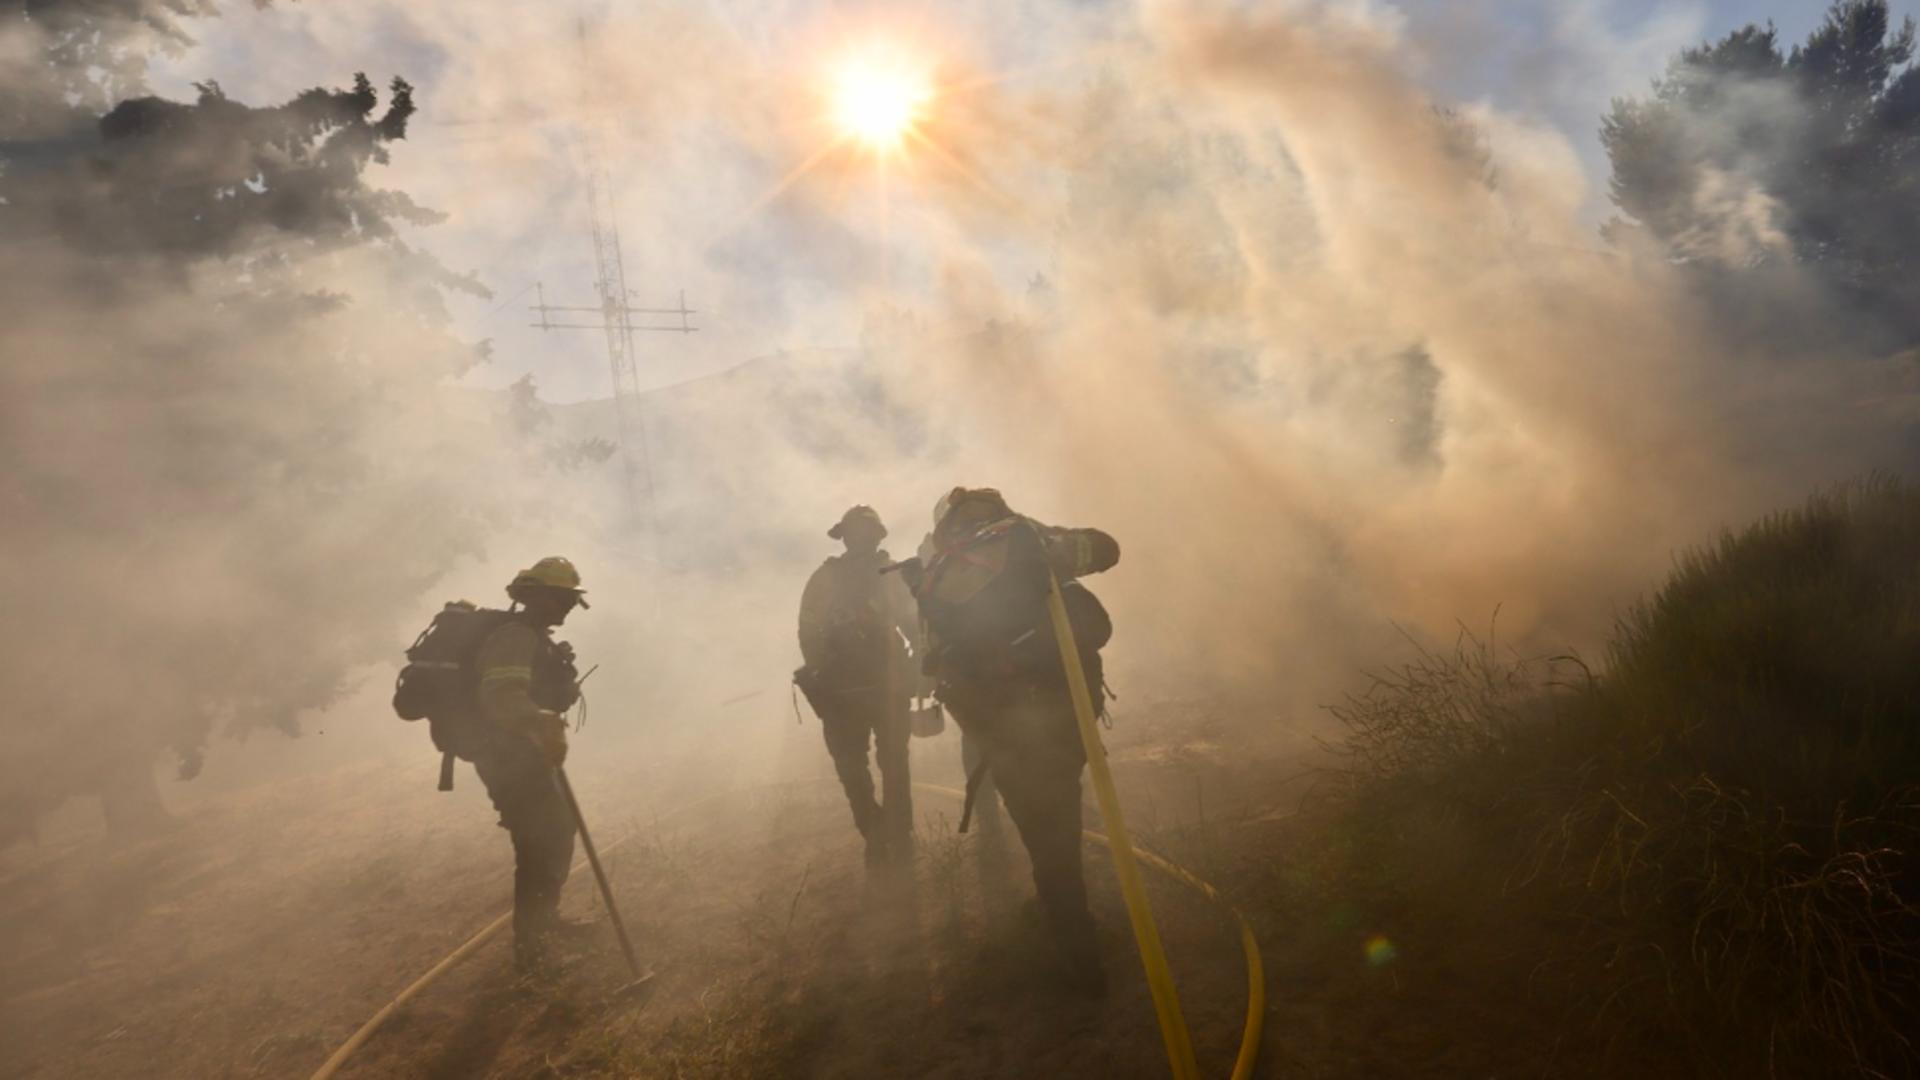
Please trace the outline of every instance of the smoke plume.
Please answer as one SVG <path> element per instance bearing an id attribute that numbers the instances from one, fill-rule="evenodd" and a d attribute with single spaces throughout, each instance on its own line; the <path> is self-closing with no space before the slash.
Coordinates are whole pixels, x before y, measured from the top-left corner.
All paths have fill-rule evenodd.
<path id="1" fill-rule="evenodd" d="M 35 88 L 6 119 L 0 306 L 6 329 L 7 597 L 6 682 L 17 694 L 0 734 L 36 807 L 98 781 L 25 763 L 172 750 L 193 761 L 212 729 L 281 726 L 381 681 L 413 625 L 454 594 L 487 601 L 516 564 L 559 551 L 581 563 L 596 605 L 578 628 L 582 655 L 610 663 L 593 688 L 648 734 L 746 746 L 783 714 L 798 591 L 845 505 L 879 506 L 899 555 L 912 551 L 938 494 L 957 483 L 997 485 L 1023 513 L 1118 536 L 1123 562 L 1095 585 L 1117 617 L 1113 681 L 1158 695 L 1264 694 L 1295 718 L 1336 695 L 1406 633 L 1430 641 L 1499 609 L 1502 638 L 1530 647 L 1598 649 L 1616 609 L 1654 581 L 1677 548 L 1817 486 L 1910 458 L 1912 374 L 1862 334 L 1761 335 L 1691 261 L 1768 265 L 1764 288 L 1806 319 L 1843 321 L 1858 307 L 1797 265 L 1778 174 L 1726 166 L 1687 192 L 1688 230 L 1668 236 L 1595 228 L 1596 183 L 1572 133 L 1493 101 L 1438 100 L 1441 23 L 1374 3 L 1303 0 L 1257 7 L 1157 0 L 1079 13 L 1005 3 L 877 25 L 800 10 L 646 8 L 607 15 L 586 35 L 473 18 L 462 4 L 409 5 L 406 15 L 306 5 L 191 19 L 197 7 L 130 22 L 184 50 L 164 70 L 220 68 L 193 104 L 141 99 L 135 72 L 61 92 L 85 57 L 46 69 L 65 32 L 39 16 L 0 35 L 6 86 Z M 560 344 L 489 321 L 538 275 L 533 252 L 584 293 L 582 177 L 609 177 L 635 280 L 681 279 L 708 317 L 696 341 L 648 339 L 645 399 L 644 496 L 630 503 L 619 464 L 528 443 L 498 387 L 529 373 L 579 399 L 605 385 L 594 338 Z M 813 86 L 840 41 L 884 30 L 929 55 L 942 91 L 899 161 L 830 148 Z M 551 410 L 568 440 L 614 436 L 610 410 L 588 402 Z M 409 82 L 302 95 L 358 70 L 392 71 Z M 282 59 L 268 69 L 244 42 L 270 32 Z"/>

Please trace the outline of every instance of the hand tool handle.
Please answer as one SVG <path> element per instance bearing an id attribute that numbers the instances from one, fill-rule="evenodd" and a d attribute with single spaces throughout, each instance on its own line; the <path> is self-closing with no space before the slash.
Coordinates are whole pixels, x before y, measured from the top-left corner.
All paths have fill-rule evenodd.
<path id="1" fill-rule="evenodd" d="M 563 768 L 555 767 L 555 774 L 558 785 L 570 809 L 591 868 L 610 915 L 624 956 L 635 980 L 645 977 L 639 965 L 622 919 L 618 911 L 613 893 L 589 833 L 577 800 Z"/>

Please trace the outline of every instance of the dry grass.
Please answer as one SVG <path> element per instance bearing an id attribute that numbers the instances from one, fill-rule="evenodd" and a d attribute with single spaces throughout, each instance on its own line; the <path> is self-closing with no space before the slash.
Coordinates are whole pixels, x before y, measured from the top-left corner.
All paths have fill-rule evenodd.
<path id="1" fill-rule="evenodd" d="M 1353 893 L 1378 896 L 1380 908 L 1416 903 L 1445 929 L 1435 935 L 1458 963 L 1491 984 L 1520 984 L 1563 1019 L 1551 1036 L 1564 1054 L 1597 1054 L 1616 1065 L 1657 1058 L 1701 1075 L 1911 1075 L 1920 1064 L 1911 1032 L 1920 1031 L 1920 785 L 1920 493 L 1876 479 L 1768 519 L 1682 560 L 1666 586 L 1623 618 L 1606 671 L 1595 676 L 1576 657 L 1520 658 L 1463 629 L 1451 654 L 1421 653 L 1333 711 L 1349 728 L 1336 831 L 1324 842 Z"/>

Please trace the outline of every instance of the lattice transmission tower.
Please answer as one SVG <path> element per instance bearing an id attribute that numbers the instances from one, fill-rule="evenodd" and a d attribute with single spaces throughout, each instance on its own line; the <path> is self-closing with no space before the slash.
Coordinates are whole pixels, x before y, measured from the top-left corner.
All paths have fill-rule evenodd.
<path id="1" fill-rule="evenodd" d="M 649 532 L 654 524 L 654 479 L 639 385 L 635 334 L 641 332 L 691 333 L 698 331 L 689 318 L 698 312 L 686 306 L 684 291 L 680 291 L 676 308 L 635 307 L 636 294 L 627 286 L 618 217 L 610 183 L 600 163 L 595 118 L 588 112 L 589 133 L 583 144 L 586 190 L 595 267 L 596 305 L 547 304 L 543 284 L 537 284 L 537 303 L 530 308 L 539 316 L 531 325 L 542 330 L 586 330 L 603 332 L 611 377 L 618 447 L 629 510 L 639 515 Z M 591 67 L 584 19 L 579 26 L 584 71 Z M 649 320 L 675 316 L 678 321 L 661 324 Z"/>

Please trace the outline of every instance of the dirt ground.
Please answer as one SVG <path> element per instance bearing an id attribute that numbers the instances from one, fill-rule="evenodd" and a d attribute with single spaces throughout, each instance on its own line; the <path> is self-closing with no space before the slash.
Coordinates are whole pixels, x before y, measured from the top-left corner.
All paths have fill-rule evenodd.
<path id="1" fill-rule="evenodd" d="M 575 777 L 636 944 L 658 976 L 640 993 L 617 994 L 625 969 L 587 872 L 569 882 L 565 912 L 595 925 L 556 980 L 514 980 L 503 933 L 405 1007 L 341 1072 L 345 1077 L 1164 1076 L 1165 1060 L 1107 853 L 1089 846 L 1086 860 L 1114 987 L 1104 1000 L 1086 1001 L 1065 990 L 1033 910 L 1026 858 L 1010 825 L 957 835 L 958 802 L 928 791 L 917 792 L 918 848 L 910 869 L 870 875 L 823 753 L 799 737 L 773 782 L 718 785 L 602 766 Z M 388 999 L 510 906 L 510 854 L 468 767 L 451 796 L 431 792 L 434 760 L 421 756 L 354 763 L 200 799 L 163 833 L 130 845 L 85 833 L 0 854 L 0 1077 L 305 1077 Z M 1204 874 L 1232 863 L 1237 832 L 1287 811 L 1282 747 L 1250 753 L 1199 712 L 1170 705 L 1109 737 L 1137 838 Z M 1205 1074 L 1226 1075 L 1239 1044 L 1246 1003 L 1245 967 L 1231 918 L 1187 888 L 1155 876 L 1149 885 Z M 916 779 L 957 786 L 960 779 L 952 737 L 916 742 Z M 1294 1003 L 1277 1014 L 1299 1024 Z"/>

